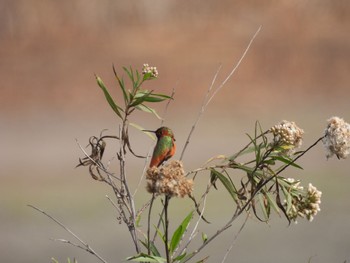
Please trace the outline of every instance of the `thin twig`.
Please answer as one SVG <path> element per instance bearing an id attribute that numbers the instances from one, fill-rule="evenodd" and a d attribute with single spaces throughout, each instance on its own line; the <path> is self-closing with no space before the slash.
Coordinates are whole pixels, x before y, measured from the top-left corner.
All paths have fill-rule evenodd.
<path id="1" fill-rule="evenodd" d="M 175 94 L 176 88 L 178 85 L 178 81 L 173 89 L 170 97 L 171 99 L 168 100 L 164 110 L 163 117 L 161 120 L 160 126 L 163 126 L 164 120 L 165 122 L 165 117 L 167 113 L 169 106 Z"/>
<path id="2" fill-rule="evenodd" d="M 106 197 L 110 202 L 113 206 L 114 207 L 115 207 L 117 211 L 118 209 L 119 214 L 121 215 L 125 212 L 122 212 L 118 206 L 117 207 L 117 203 L 116 205 L 113 200 L 107 195 L 106 196 Z"/>
<path id="3" fill-rule="evenodd" d="M 220 66 L 215 74 L 211 85 L 208 90 L 202 105 L 201 110 L 193 126 L 192 127 L 181 154 L 180 160 L 182 160 L 185 151 L 189 143 L 192 134 L 199 120 L 204 112 L 206 107 L 208 106 L 211 101 L 215 96 L 223 87 L 236 71 L 245 57 L 251 46 L 256 37 L 260 31 L 262 27 L 263 26 L 260 26 L 251 39 L 248 45 L 240 58 L 232 70 L 228 75 L 226 78 L 213 93 L 209 98 L 207 101 L 207 99 L 212 88 L 214 84 L 218 74 L 221 68 L 221 64 Z"/>
<path id="4" fill-rule="evenodd" d="M 50 239 L 57 242 L 60 242 L 68 244 L 83 250 L 87 252 L 91 253 L 91 251 L 85 247 L 78 244 L 74 243 L 69 240 L 61 239 Z"/>
<path id="5" fill-rule="evenodd" d="M 206 102 L 213 87 L 220 70 L 221 70 L 222 65 L 220 64 L 213 78 L 211 85 L 210 85 L 204 98 L 202 104 L 201 109 L 194 124 L 193 125 L 188 136 L 185 144 L 183 149 L 181 153 L 180 160 L 182 160 L 185 151 L 190 141 L 191 136 L 194 131 L 196 126 L 205 110 L 207 104 Z"/>
<path id="6" fill-rule="evenodd" d="M 249 213 L 248 213 L 242 225 L 238 231 L 235 235 L 233 240 L 230 246 L 227 250 L 225 254 L 221 263 L 224 263 L 226 260 L 228 255 L 232 249 L 239 235 L 245 226 L 249 217 Z"/>
<path id="7" fill-rule="evenodd" d="M 81 248 L 87 251 L 92 254 L 96 257 L 102 262 L 107 263 L 107 261 L 105 260 L 96 252 L 86 243 L 78 236 L 71 230 L 58 220 L 49 214 L 35 206 L 29 204 L 28 206 L 39 212 L 43 214 L 52 220 L 79 241 L 84 247 L 85 248 L 81 247 Z M 75 243 L 67 242 L 65 243 L 69 243 L 73 245 Z"/>
<path id="8" fill-rule="evenodd" d="M 252 44 L 256 37 L 259 33 L 262 27 L 261 24 L 258 29 L 250 40 L 250 41 L 243 54 L 235 66 L 232 70 L 227 77 L 216 90 L 215 90 L 205 106 L 206 107 L 215 96 L 217 93 L 217 92 L 221 90 L 222 88 L 232 76 L 238 68 L 249 50 Z"/>
<path id="9" fill-rule="evenodd" d="M 132 196 L 134 198 L 142 182 L 145 175 L 146 171 L 148 167 L 148 163 L 150 155 L 152 151 L 152 148 L 154 147 L 150 147 L 149 151 L 145 160 L 144 167 L 143 166 L 142 176 L 141 176 L 137 186 Z"/>

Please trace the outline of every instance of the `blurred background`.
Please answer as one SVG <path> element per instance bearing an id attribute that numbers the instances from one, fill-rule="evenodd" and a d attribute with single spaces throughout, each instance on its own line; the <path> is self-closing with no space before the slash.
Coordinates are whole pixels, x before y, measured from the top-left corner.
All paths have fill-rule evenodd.
<path id="1" fill-rule="evenodd" d="M 350 66 L 350 1 L 313 0 L 307 1 L 242 1 L 108 0 L 73 1 L 1 0 L 0 5 L 0 119 L 2 152 L 1 156 L 0 211 L 0 253 L 3 262 L 51 262 L 51 256 L 62 262 L 75 257 L 80 262 L 98 262 L 94 257 L 71 246 L 52 241 L 53 238 L 71 238 L 50 220 L 27 206 L 33 204 L 47 211 L 67 225 L 110 262 L 122 262 L 126 257 L 134 254 L 131 240 L 125 226 L 117 223 L 115 211 L 104 195 L 113 195 L 106 186 L 91 179 L 86 168 L 73 169 L 82 155 L 75 139 L 85 147 L 91 135 L 98 135 L 105 128 L 110 135 L 118 131 L 118 122 L 105 100 L 94 79 L 94 73 L 100 76 L 117 99 L 119 95 L 113 75 L 112 63 L 122 75 L 121 66 L 131 66 L 140 70 L 144 62 L 158 68 L 159 78 L 147 84 L 147 88 L 169 95 L 175 87 L 175 100 L 171 103 L 165 116 L 165 124 L 173 129 L 178 143 L 178 158 L 197 115 L 206 92 L 219 65 L 223 65 L 217 83 L 223 80 L 237 62 L 256 30 L 262 25 L 262 29 L 236 73 L 212 101 L 196 128 L 184 158 L 186 170 L 197 168 L 211 157 L 220 154 L 230 155 L 240 149 L 248 140 L 244 133 L 253 133 L 255 120 L 259 120 L 265 129 L 284 119 L 294 121 L 305 130 L 304 148 L 311 144 L 322 135 L 328 118 L 336 114 L 350 122 L 349 100 Z M 237 240 L 226 262 L 350 262 L 350 247 L 349 160 L 326 159 L 322 145 L 318 145 L 299 163 L 304 167 L 303 171 L 290 169 L 285 176 L 301 179 L 304 186 L 311 182 L 323 192 L 321 211 L 312 223 L 301 220 L 298 224 L 289 226 L 285 219 L 274 216 L 268 225 L 251 218 Z M 208 197 L 207 218 L 214 223 L 209 226 L 203 225 L 201 230 L 210 234 L 226 221 L 232 209 L 230 198 L 225 192 L 217 192 Z M 238 221 L 200 256 L 210 255 L 208 262 L 221 262 L 223 255 L 232 242 L 242 222 Z M 130 157 L 128 171 L 133 189 L 137 188 L 145 161 Z M 132 145 L 139 154 L 146 154 L 153 142 L 138 131 L 132 131 Z M 130 120 L 148 129 L 157 129 L 161 122 L 149 114 L 139 112 Z M 193 205 L 186 200 L 176 200 L 173 209 L 174 225 L 189 212 Z M 136 200 L 139 208 L 148 197 L 142 180 Z M 110 142 L 109 154 L 114 153 L 119 145 Z M 163 116 L 163 104 L 155 107 Z M 198 183 L 206 183 L 208 175 L 204 175 Z"/>

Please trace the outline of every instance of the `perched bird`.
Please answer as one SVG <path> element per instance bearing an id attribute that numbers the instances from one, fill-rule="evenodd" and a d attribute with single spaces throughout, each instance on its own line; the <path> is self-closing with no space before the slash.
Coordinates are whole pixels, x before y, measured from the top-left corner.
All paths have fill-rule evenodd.
<path id="1" fill-rule="evenodd" d="M 152 158 L 150 164 L 150 168 L 154 166 L 159 167 L 162 163 L 170 158 L 175 154 L 176 148 L 174 135 L 172 131 L 172 130 L 167 127 L 161 127 L 155 131 L 144 130 L 144 131 L 151 132 L 155 133 L 157 137 L 157 142 L 153 152 Z"/>

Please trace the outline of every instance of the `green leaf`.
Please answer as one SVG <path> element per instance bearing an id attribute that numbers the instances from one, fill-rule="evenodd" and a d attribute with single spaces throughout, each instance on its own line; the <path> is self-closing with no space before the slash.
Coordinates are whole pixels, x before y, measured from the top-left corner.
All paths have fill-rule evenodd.
<path id="1" fill-rule="evenodd" d="M 97 82 L 99 86 L 102 90 L 103 91 L 107 101 L 115 113 L 121 118 L 122 118 L 120 111 L 123 111 L 114 101 L 110 94 L 109 93 L 103 82 L 101 78 L 96 75 L 95 75 Z"/>
<path id="2" fill-rule="evenodd" d="M 125 67 L 123 67 L 123 69 L 127 74 L 130 80 L 132 80 L 132 82 L 134 82 L 134 78 L 132 69 L 130 67 L 130 71 Z"/>
<path id="3" fill-rule="evenodd" d="M 303 168 L 295 163 L 292 162 L 293 160 L 287 157 L 279 156 L 273 156 L 273 159 L 280 161 L 288 165 L 290 165 L 297 168 L 302 169 L 303 169 Z"/>
<path id="4" fill-rule="evenodd" d="M 235 202 L 237 202 L 238 201 L 236 188 L 235 187 L 231 182 L 229 179 L 228 179 L 222 174 L 214 169 L 211 169 L 211 177 L 212 179 L 214 175 L 215 176 L 220 180 Z"/>
<path id="5" fill-rule="evenodd" d="M 148 97 L 144 98 L 145 101 L 150 102 L 161 102 L 168 99 L 173 99 L 172 97 L 162 94 L 157 94 L 153 93 L 153 91 L 150 92 L 146 90 L 141 90 L 143 91 L 139 91 L 135 96 L 136 99 L 136 97 L 140 97 L 145 94 L 146 94 L 150 95 Z"/>
<path id="6" fill-rule="evenodd" d="M 265 197 L 266 196 L 269 203 L 275 211 L 275 212 L 279 214 L 280 212 L 280 210 L 273 196 L 270 192 L 266 192 L 268 193 L 265 193 Z"/>
<path id="7" fill-rule="evenodd" d="M 266 206 L 265 201 L 265 195 L 261 194 L 258 194 L 258 197 L 259 203 L 261 207 L 264 217 L 266 221 L 269 219 L 270 211 L 269 211 L 270 209 Z"/>
<path id="8" fill-rule="evenodd" d="M 55 258 L 51 258 L 51 260 L 55 263 L 59 263 Z"/>
<path id="9" fill-rule="evenodd" d="M 254 173 L 255 176 L 259 176 L 261 177 L 265 175 L 259 170 L 255 170 L 255 168 L 250 167 L 243 165 L 236 164 L 235 168 L 238 169 L 242 170 L 250 174 L 251 176 Z"/>
<path id="10" fill-rule="evenodd" d="M 160 237 L 164 244 L 165 242 L 165 236 L 164 235 L 158 227 L 154 225 L 154 229 L 155 228 L 158 235 Z"/>
<path id="11" fill-rule="evenodd" d="M 292 205 L 292 197 L 290 193 L 288 192 L 284 192 L 286 200 L 287 205 L 286 210 L 288 213 L 291 209 Z"/>
<path id="12" fill-rule="evenodd" d="M 207 235 L 203 232 L 202 233 L 202 240 L 204 244 L 208 239 Z"/>
<path id="13" fill-rule="evenodd" d="M 193 211 L 191 211 L 186 217 L 175 231 L 172 237 L 170 244 L 170 253 L 173 253 L 179 244 L 180 240 L 181 242 L 182 237 L 188 226 L 191 220 L 193 215 Z"/>
<path id="14" fill-rule="evenodd" d="M 139 83 L 140 81 L 140 75 L 137 69 L 136 72 L 136 82 Z"/>
<path id="15" fill-rule="evenodd" d="M 132 82 L 133 86 L 133 91 L 135 91 L 139 84 L 139 80 L 137 76 L 137 78 L 135 81 L 134 72 L 131 66 L 130 67 L 128 70 L 126 67 L 123 67 L 124 71 L 128 74 L 129 77 Z"/>
<path id="16" fill-rule="evenodd" d="M 154 133 L 143 131 L 146 129 L 141 126 L 137 124 L 133 123 L 129 123 L 129 125 L 143 132 L 148 136 L 154 141 L 157 139 L 155 135 L 154 134 Z"/>
<path id="17" fill-rule="evenodd" d="M 138 255 L 126 258 L 127 261 L 142 262 L 154 262 L 159 263 L 166 262 L 166 259 L 161 257 L 153 256 L 148 255 L 144 253 L 141 253 Z"/>
<path id="18" fill-rule="evenodd" d="M 155 77 L 152 77 L 152 73 L 148 72 L 150 73 L 145 73 L 143 76 L 143 81 L 150 80 L 148 79 L 152 79 Z"/>
<path id="19" fill-rule="evenodd" d="M 141 212 L 136 218 L 136 219 L 135 223 L 137 227 L 141 227 L 140 223 L 141 219 Z"/>
<path id="20" fill-rule="evenodd" d="M 138 105 L 134 108 L 138 108 L 137 109 L 145 112 L 154 114 L 157 118 L 161 120 L 162 119 L 153 108 L 151 108 L 143 104 L 140 104 Z"/>
<path id="21" fill-rule="evenodd" d="M 136 106 L 140 104 L 141 104 L 146 101 L 147 97 L 149 97 L 151 93 L 151 92 L 146 93 L 144 94 L 140 94 L 138 91 L 134 97 L 135 100 L 129 105 L 132 106 Z"/>
<path id="22" fill-rule="evenodd" d="M 176 261 L 179 261 L 183 259 L 187 254 L 188 253 L 183 253 L 183 254 L 178 256 L 173 259 L 174 263 Z"/>
<path id="23" fill-rule="evenodd" d="M 155 103 L 157 102 L 161 102 L 167 100 L 167 98 L 163 98 L 154 96 L 149 96 L 143 99 L 145 100 L 143 101 Z"/>
<path id="24" fill-rule="evenodd" d="M 150 247 L 151 253 L 155 256 L 159 257 L 161 256 L 158 250 L 153 242 L 150 242 Z M 147 240 L 145 241 L 140 240 L 140 241 L 145 248 L 148 249 L 148 242 Z M 146 236 L 145 239 L 147 239 Z"/>
<path id="25" fill-rule="evenodd" d="M 113 64 L 113 71 L 116 78 L 122 91 L 124 99 L 125 105 L 128 105 L 129 103 L 129 99 L 125 89 L 125 85 L 123 79 L 120 79 L 118 76 L 115 68 Z"/>

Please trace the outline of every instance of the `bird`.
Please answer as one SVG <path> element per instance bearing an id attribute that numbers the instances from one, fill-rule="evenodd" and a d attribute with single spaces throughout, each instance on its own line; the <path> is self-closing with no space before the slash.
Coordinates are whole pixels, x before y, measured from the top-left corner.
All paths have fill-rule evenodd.
<path id="1" fill-rule="evenodd" d="M 176 147 L 174 135 L 171 129 L 163 126 L 159 128 L 155 131 L 147 130 L 143 130 L 147 132 L 152 132 L 156 134 L 157 140 L 157 142 L 155 146 L 149 168 L 155 167 L 153 166 L 158 167 L 174 155 L 176 150 Z"/>

